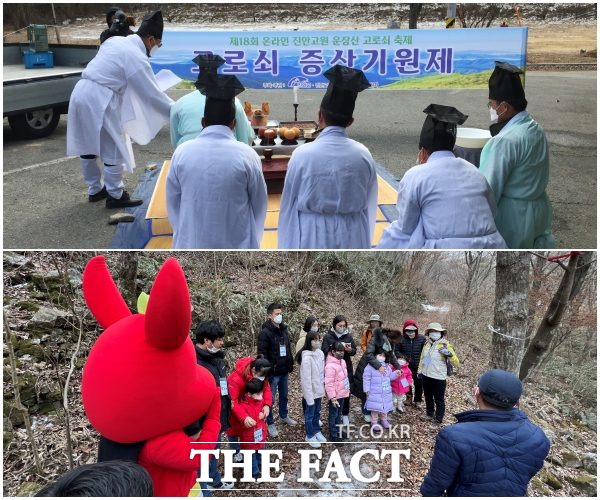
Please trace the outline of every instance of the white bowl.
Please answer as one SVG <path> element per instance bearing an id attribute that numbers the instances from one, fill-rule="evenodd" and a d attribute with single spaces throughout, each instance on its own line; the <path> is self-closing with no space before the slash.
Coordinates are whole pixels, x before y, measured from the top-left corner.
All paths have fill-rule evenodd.
<path id="1" fill-rule="evenodd" d="M 457 131 L 456 145 L 465 148 L 482 149 L 491 137 L 490 130 L 473 128 L 458 128 Z"/>

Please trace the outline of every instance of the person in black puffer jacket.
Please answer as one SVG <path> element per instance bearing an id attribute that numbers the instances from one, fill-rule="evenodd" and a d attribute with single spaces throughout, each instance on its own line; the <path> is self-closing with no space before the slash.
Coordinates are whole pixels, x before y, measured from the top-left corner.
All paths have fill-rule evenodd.
<path id="1" fill-rule="evenodd" d="M 412 375 L 414 386 L 414 396 L 412 387 L 409 389 L 408 396 L 413 396 L 412 402 L 416 408 L 422 401 L 423 389 L 421 379 L 417 377 L 418 368 L 423 347 L 426 341 L 425 337 L 419 334 L 417 323 L 413 319 L 405 320 L 403 327 L 403 335 L 401 341 L 393 346 L 396 356 L 401 354 L 405 356 L 408 362 Z"/>
<path id="2" fill-rule="evenodd" d="M 354 374 L 354 383 L 352 386 L 352 394 L 361 399 L 361 409 L 366 422 L 371 422 L 371 417 L 370 412 L 365 409 L 366 395 L 363 391 L 363 374 L 368 363 L 375 369 L 379 370 L 382 366 L 380 362 L 376 359 L 375 352 L 376 348 L 381 348 L 389 357 L 389 364 L 393 366 L 395 370 L 400 370 L 400 366 L 394 353 L 393 345 L 391 344 L 398 342 L 402 334 L 399 329 L 389 328 L 376 328 L 364 354 L 360 360 Z"/>
<path id="3" fill-rule="evenodd" d="M 277 393 L 279 392 L 279 418 L 285 423 L 291 426 L 296 425 L 296 421 L 288 417 L 288 378 L 293 369 L 293 357 L 287 325 L 283 323 L 281 304 L 270 304 L 267 308 L 267 320 L 263 323 L 257 346 L 258 354 L 262 354 L 271 364 L 272 368 L 269 374 L 269 381 L 271 388 L 274 406 Z M 271 437 L 278 437 L 278 432 L 274 423 L 273 412 L 270 412 L 267 418 L 268 432 Z"/>
<path id="4" fill-rule="evenodd" d="M 231 401 L 227 386 L 227 373 L 224 355 L 223 346 L 224 330 L 220 323 L 214 320 L 208 320 L 200 323 L 196 328 L 194 333 L 195 337 L 195 347 L 197 363 L 208 370 L 214 378 L 216 386 L 221 390 L 221 413 L 220 417 L 221 425 L 221 432 L 225 431 L 229 426 L 229 420 L 231 409 Z M 211 457 L 209 463 L 209 476 L 212 480 L 211 488 L 216 489 L 229 489 L 233 487 L 233 483 L 223 483 L 218 467 L 218 462 L 215 457 Z M 201 482 L 201 489 L 206 490 L 207 486 Z"/>
<path id="5" fill-rule="evenodd" d="M 326 358 L 333 344 L 340 342 L 344 343 L 344 358 L 347 368 L 348 378 L 350 385 L 350 390 L 352 389 L 353 381 L 353 370 L 352 357 L 357 353 L 357 346 L 352 336 L 347 327 L 348 326 L 346 317 L 342 315 L 338 315 L 333 319 L 332 326 L 323 338 L 322 345 L 322 349 Z M 350 413 L 349 397 L 339 400 L 342 412 L 342 424 L 346 427 L 349 423 L 349 411 Z"/>

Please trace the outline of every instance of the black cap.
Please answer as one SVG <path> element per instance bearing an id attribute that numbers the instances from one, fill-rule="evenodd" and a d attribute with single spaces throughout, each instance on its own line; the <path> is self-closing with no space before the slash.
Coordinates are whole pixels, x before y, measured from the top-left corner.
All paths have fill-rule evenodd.
<path id="1" fill-rule="evenodd" d="M 419 148 L 425 148 L 428 152 L 452 150 L 454 147 L 456 139 L 457 125 L 463 124 L 468 117 L 454 107 L 436 104 L 431 104 L 422 111 L 427 114 L 425 121 L 422 128 L 419 143 Z"/>
<path id="2" fill-rule="evenodd" d="M 163 22 L 162 11 L 158 10 L 145 16 L 144 17 L 137 32 L 137 34 L 141 36 L 150 35 L 156 37 L 154 38 L 162 39 L 162 37 L 164 26 Z"/>
<path id="3" fill-rule="evenodd" d="M 522 384 L 518 377 L 512 373 L 501 369 L 493 369 L 484 373 L 480 378 L 478 384 L 481 397 L 484 401 L 493 406 L 504 409 L 509 409 L 513 408 L 520 398 L 522 393 Z"/>
<path id="4" fill-rule="evenodd" d="M 109 8 L 106 13 L 106 20 L 108 27 L 111 27 L 111 19 L 114 15 L 117 12 L 121 10 L 121 8 L 117 6 L 112 6 L 114 7 Z"/>
<path id="5" fill-rule="evenodd" d="M 349 120 L 352 118 L 356 100 L 358 93 L 370 87 L 371 86 L 369 82 L 362 71 L 337 64 L 323 74 L 330 82 L 321 103 L 321 108 L 326 111 L 334 117 Z"/>
<path id="6" fill-rule="evenodd" d="M 209 75 L 209 74 L 216 75 L 218 68 L 224 64 L 225 60 L 221 56 L 213 54 L 201 54 L 196 57 L 192 61 L 199 66 L 199 74 L 197 80 L 195 84 L 198 89 L 202 86 L 202 79 Z"/>
<path id="7" fill-rule="evenodd" d="M 524 72 L 517 67 L 508 63 L 495 61 L 496 65 L 488 82 L 489 90 L 489 99 L 500 102 L 505 101 L 511 104 L 526 105 L 525 95 L 520 76 Z"/>
<path id="8" fill-rule="evenodd" d="M 206 96 L 206 101 L 204 111 L 204 115 L 205 119 L 213 123 L 230 123 L 235 117 L 235 96 L 245 90 L 241 83 L 235 75 L 216 75 L 208 74 L 196 85 L 201 93 Z"/>

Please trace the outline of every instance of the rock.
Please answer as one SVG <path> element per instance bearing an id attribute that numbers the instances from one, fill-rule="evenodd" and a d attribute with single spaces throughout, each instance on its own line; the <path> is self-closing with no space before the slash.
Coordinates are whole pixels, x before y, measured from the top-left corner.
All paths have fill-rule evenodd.
<path id="1" fill-rule="evenodd" d="M 30 301 L 19 301 L 16 305 L 19 309 L 32 312 L 37 312 L 40 308 L 40 304 Z"/>
<path id="2" fill-rule="evenodd" d="M 16 494 L 17 497 L 33 497 L 42 487 L 40 484 L 32 482 L 23 482 L 20 486 Z"/>
<path id="3" fill-rule="evenodd" d="M 596 476 L 594 476 L 584 472 L 573 478 L 567 478 L 568 481 L 580 491 L 585 494 L 591 496 L 596 496 Z"/>
<path id="4" fill-rule="evenodd" d="M 13 427 L 18 427 L 24 425 L 24 419 L 23 415 L 21 411 L 17 409 L 14 400 L 7 400 L 5 399 L 3 403 L 3 415 L 10 420 Z"/>
<path id="5" fill-rule="evenodd" d="M 592 474 L 597 474 L 597 453 L 585 453 L 582 458 L 583 468 L 588 472 Z"/>
<path id="6" fill-rule="evenodd" d="M 581 461 L 576 454 L 570 452 L 566 452 L 562 454 L 562 459 L 565 467 L 574 468 L 581 468 L 583 465 Z"/>
<path id="7" fill-rule="evenodd" d="M 12 252 L 5 252 L 3 256 L 3 261 L 5 265 L 9 265 L 16 268 L 26 268 L 33 269 L 33 264 L 31 260 L 25 256 Z"/>
<path id="8" fill-rule="evenodd" d="M 11 432 L 13 429 L 13 425 L 9 418 L 5 417 L 3 419 L 3 428 L 4 432 Z"/>
<path id="9" fill-rule="evenodd" d="M 561 483 L 559 479 L 550 472 L 546 470 L 541 473 L 541 478 L 543 482 L 550 486 L 553 490 L 558 490 L 563 488 L 563 484 Z"/>
<path id="10" fill-rule="evenodd" d="M 538 495 L 533 495 L 532 492 L 541 493 L 542 496 L 551 496 L 551 492 L 538 477 L 534 477 L 530 483 L 528 489 L 528 496 L 540 496 Z"/>
<path id="11" fill-rule="evenodd" d="M 547 456 L 547 461 L 549 461 L 551 463 L 560 467 L 564 467 L 564 463 L 559 456 L 549 456 L 548 458 Z"/>
<path id="12" fill-rule="evenodd" d="M 33 342 L 34 339 L 20 339 L 14 343 L 15 356 L 21 360 L 19 361 L 25 361 L 24 356 L 30 356 L 29 359 L 35 361 L 33 362 L 41 361 L 46 359 L 46 353 L 44 349 L 40 346 L 38 342 Z"/>
<path id="13" fill-rule="evenodd" d="M 56 327 L 61 326 L 66 326 L 68 321 L 74 319 L 71 313 L 64 310 L 53 307 L 42 306 L 33 316 L 28 324 L 28 328 L 32 328 L 33 330 L 42 331 L 51 330 Z"/>
<path id="14" fill-rule="evenodd" d="M 14 433 L 11 431 L 4 431 L 3 434 L 3 447 L 5 451 L 12 440 L 14 436 Z"/>
<path id="15" fill-rule="evenodd" d="M 119 212 L 121 213 L 114 214 L 109 217 L 108 224 L 111 225 L 115 225 L 119 223 L 129 223 L 135 221 L 135 216 L 129 213 L 123 212 Z"/>
<path id="16" fill-rule="evenodd" d="M 470 405 L 473 407 L 476 407 L 477 405 L 475 400 L 473 396 L 468 391 L 464 391 L 463 396 L 464 400 Z"/>

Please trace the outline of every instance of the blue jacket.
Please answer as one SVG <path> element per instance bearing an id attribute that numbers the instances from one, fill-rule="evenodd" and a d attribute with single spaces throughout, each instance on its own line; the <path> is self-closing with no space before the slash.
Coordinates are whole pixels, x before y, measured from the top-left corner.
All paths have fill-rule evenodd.
<path id="1" fill-rule="evenodd" d="M 532 423 L 522 411 L 514 408 L 508 411 L 496 410 L 475 410 L 463 412 L 455 415 L 459 423 L 442 429 L 437 436 L 434 453 L 429 470 L 420 488 L 421 493 L 425 496 L 441 496 L 446 492 L 447 496 L 526 496 L 529 480 L 541 469 L 551 444 L 542 429 Z"/>

